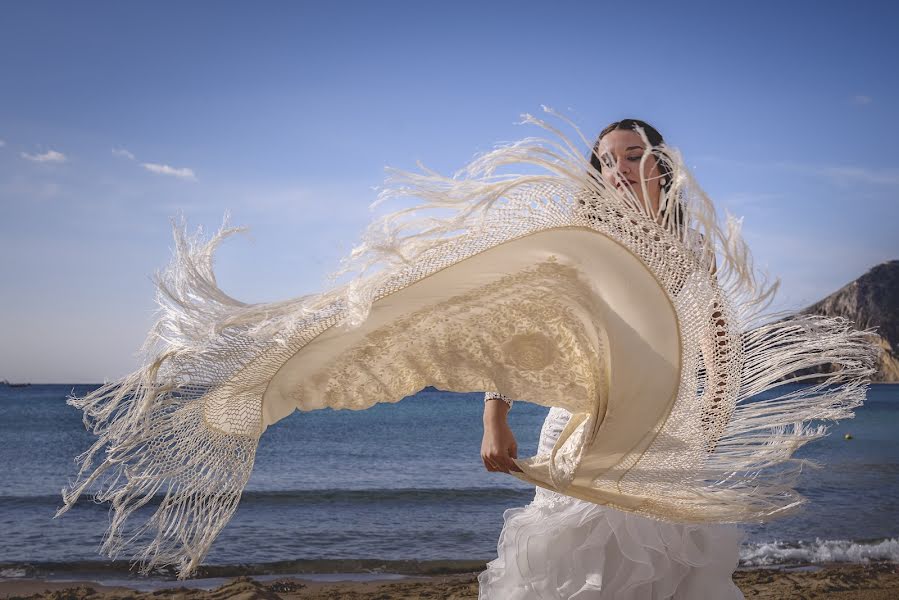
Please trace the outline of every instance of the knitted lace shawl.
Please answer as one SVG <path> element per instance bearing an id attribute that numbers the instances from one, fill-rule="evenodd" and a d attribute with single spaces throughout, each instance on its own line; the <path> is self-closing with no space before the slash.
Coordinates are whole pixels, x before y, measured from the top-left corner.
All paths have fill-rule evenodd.
<path id="1" fill-rule="evenodd" d="M 766 312 L 778 285 L 756 270 L 735 218 L 722 221 L 673 148 L 653 149 L 673 170 L 656 215 L 632 195 L 607 184 L 589 164 L 590 143 L 558 115 L 552 122 L 525 117 L 545 133 L 485 152 L 452 178 L 432 172 L 392 172 L 381 198 L 414 197 L 413 205 L 374 221 L 342 269 L 344 282 L 327 291 L 275 303 L 245 304 L 218 288 L 211 265 L 215 247 L 238 229 L 224 227 L 209 239 L 187 235 L 184 223 L 176 223 L 174 261 L 157 276 L 159 315 L 143 348 L 142 368 L 71 403 L 83 410 L 85 422 L 98 440 L 81 458 L 80 476 L 63 490 L 64 512 L 85 492 L 111 505 L 111 521 L 102 550 L 114 557 L 129 549 L 145 570 L 172 564 L 184 578 L 200 564 L 216 537 L 234 513 L 253 467 L 257 444 L 266 427 L 297 409 L 363 409 L 380 402 L 395 402 L 429 385 L 460 392 L 495 390 L 513 399 L 567 408 L 573 415 L 551 453 L 518 460 L 520 479 L 572 496 L 660 519 L 694 523 L 761 521 L 792 512 L 804 501 L 793 488 L 802 461 L 791 457 L 796 448 L 827 433 L 822 420 L 847 419 L 863 400 L 877 353 L 867 335 L 842 318 Z M 809 380 L 808 368 L 834 365 L 812 385 L 779 387 L 787 376 Z M 556 125 L 574 130 L 573 142 Z"/>

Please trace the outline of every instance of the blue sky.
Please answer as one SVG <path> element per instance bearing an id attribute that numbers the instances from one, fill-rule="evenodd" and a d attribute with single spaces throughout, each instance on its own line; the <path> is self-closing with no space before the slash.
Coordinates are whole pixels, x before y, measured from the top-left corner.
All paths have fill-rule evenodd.
<path id="1" fill-rule="evenodd" d="M 778 308 L 800 308 L 839 288 L 883 260 L 899 258 L 899 174 L 893 147 L 899 136 L 898 9 L 884 2 L 762 2 L 593 2 L 328 2 L 6 2 L 0 20 L 0 379 L 46 382 L 93 382 L 120 376 L 136 367 L 135 353 L 153 319 L 152 273 L 170 260 L 170 217 L 182 211 L 191 225 L 217 228 L 226 210 L 252 233 L 234 238 L 221 249 L 216 262 L 221 287 L 246 302 L 272 301 L 318 290 L 363 229 L 386 165 L 414 169 L 416 160 L 448 173 L 495 144 L 536 133 L 516 123 L 523 112 L 537 113 L 543 103 L 565 112 L 591 135 L 613 120 L 630 116 L 649 120 L 680 150 L 719 207 L 744 217 L 743 229 L 759 264 L 783 280 Z"/>

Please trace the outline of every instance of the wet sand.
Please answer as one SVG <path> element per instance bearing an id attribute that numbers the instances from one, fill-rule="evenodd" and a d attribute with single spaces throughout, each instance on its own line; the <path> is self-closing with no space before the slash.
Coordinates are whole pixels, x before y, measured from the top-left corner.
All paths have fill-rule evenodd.
<path id="1" fill-rule="evenodd" d="M 123 587 L 108 587 L 89 582 L 78 583 L 20 579 L 0 581 L 0 599 L 55 600 L 227 600 L 407 600 L 430 599 L 461 600 L 476 599 L 478 593 L 477 572 L 471 573 L 413 578 L 396 581 L 338 582 L 320 582 L 287 577 L 269 581 L 258 581 L 250 577 L 238 577 L 213 590 L 203 590 L 174 587 L 150 592 L 141 592 Z M 828 598 L 844 600 L 891 600 L 899 597 L 899 565 L 892 563 L 878 563 L 869 565 L 821 565 L 804 569 L 740 569 L 734 575 L 734 580 L 747 598 L 768 599 L 799 599 Z"/>

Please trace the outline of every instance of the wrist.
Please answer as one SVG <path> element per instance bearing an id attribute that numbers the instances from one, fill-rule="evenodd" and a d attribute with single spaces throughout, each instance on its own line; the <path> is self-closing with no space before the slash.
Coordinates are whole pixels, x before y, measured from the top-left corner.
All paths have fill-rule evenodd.
<path id="1" fill-rule="evenodd" d="M 485 404 L 493 400 L 502 400 L 502 402 L 506 404 L 509 409 L 511 409 L 513 403 L 512 399 L 496 392 L 486 392 L 484 398 Z"/>
<path id="2" fill-rule="evenodd" d="M 490 399 L 485 402 L 483 417 L 485 424 L 493 425 L 496 424 L 505 423 L 506 421 L 509 408 L 507 404 L 499 399 Z"/>

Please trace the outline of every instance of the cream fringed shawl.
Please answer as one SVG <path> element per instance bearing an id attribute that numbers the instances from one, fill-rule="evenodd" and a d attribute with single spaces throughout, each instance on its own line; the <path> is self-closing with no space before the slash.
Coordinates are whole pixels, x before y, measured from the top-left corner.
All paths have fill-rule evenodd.
<path id="1" fill-rule="evenodd" d="M 651 215 L 633 196 L 607 185 L 589 165 L 590 146 L 578 147 L 547 122 L 527 118 L 549 132 L 548 139 L 525 139 L 482 155 L 452 179 L 433 173 L 395 173 L 384 196 L 414 196 L 419 204 L 375 221 L 346 265 L 349 282 L 323 293 L 270 304 L 243 304 L 217 287 L 211 261 L 216 246 L 236 229 L 222 229 L 208 241 L 187 236 L 183 225 L 175 227 L 175 260 L 157 279 L 160 315 L 144 346 L 144 368 L 83 398 L 71 398 L 99 440 L 82 456 L 80 478 L 63 491 L 64 513 L 85 492 L 111 504 L 111 524 L 102 550 L 114 556 L 131 547 L 145 569 L 174 564 L 184 578 L 200 564 L 217 535 L 233 515 L 252 469 L 258 440 L 268 426 L 298 409 L 363 409 L 380 402 L 395 402 L 429 385 L 457 392 L 495 390 L 514 399 L 566 408 L 574 414 L 550 454 L 518 460 L 520 479 L 578 498 L 661 519 L 694 523 L 757 521 L 788 513 L 804 501 L 792 488 L 802 461 L 790 458 L 795 449 L 827 432 L 816 420 L 848 418 L 863 399 L 877 349 L 845 319 L 765 313 L 777 286 L 757 275 L 735 219 L 720 224 L 713 206 L 670 147 L 657 150 L 673 168 L 673 185 L 663 197 L 661 214 Z M 837 366 L 820 384 L 774 389 L 792 372 L 829 363 Z"/>

